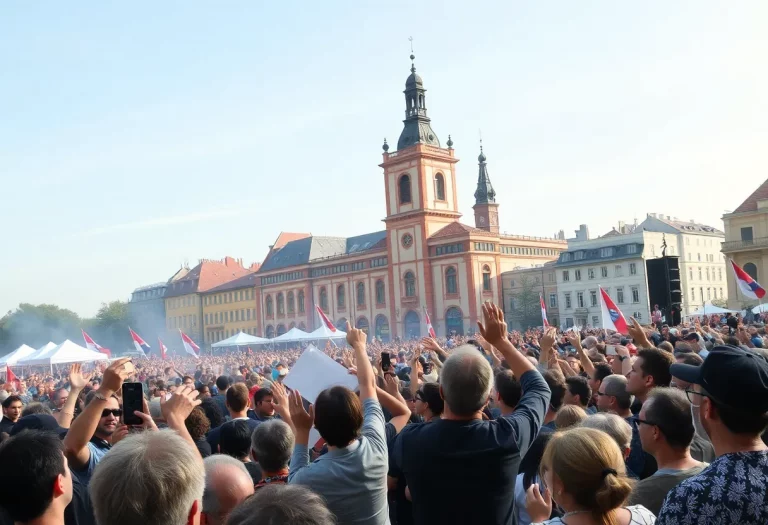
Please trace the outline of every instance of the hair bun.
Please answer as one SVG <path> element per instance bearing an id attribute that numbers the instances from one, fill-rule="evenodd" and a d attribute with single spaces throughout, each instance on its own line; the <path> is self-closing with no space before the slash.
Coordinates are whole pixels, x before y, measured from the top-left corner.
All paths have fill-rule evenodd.
<path id="1" fill-rule="evenodd" d="M 619 475 L 618 474 L 616 470 L 611 468 L 607 468 L 602 471 L 602 478 L 604 478 L 611 474 L 615 476 Z"/>

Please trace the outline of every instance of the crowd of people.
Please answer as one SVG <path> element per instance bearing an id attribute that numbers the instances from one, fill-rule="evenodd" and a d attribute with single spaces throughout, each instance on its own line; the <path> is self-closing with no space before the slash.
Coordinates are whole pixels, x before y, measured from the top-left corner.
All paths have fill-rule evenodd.
<path id="1" fill-rule="evenodd" d="M 768 524 L 768 340 L 762 318 L 712 317 L 673 327 L 632 322 L 626 335 L 596 329 L 566 330 L 544 327 L 509 333 L 500 308 L 486 302 L 476 336 L 383 343 L 348 325 L 346 347 L 326 346 L 324 351 L 357 378 L 357 390 L 331 385 L 312 400 L 283 384 L 303 349 L 230 352 L 222 355 L 137 359 L 123 358 L 91 369 L 77 364 L 61 374 L 29 373 L 0 389 L 3 415 L 0 426 L 0 524 L 21 523 L 82 525 L 313 524 L 544 524 L 595 525 Z M 139 424 L 125 425 L 124 382 L 142 383 L 144 408 L 132 411 Z"/>

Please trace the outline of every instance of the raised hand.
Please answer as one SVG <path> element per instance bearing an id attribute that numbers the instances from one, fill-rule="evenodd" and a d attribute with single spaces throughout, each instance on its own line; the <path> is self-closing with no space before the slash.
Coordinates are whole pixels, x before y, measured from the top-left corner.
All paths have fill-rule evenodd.
<path id="1" fill-rule="evenodd" d="M 367 335 L 362 330 L 352 327 L 348 320 L 347 322 L 346 327 L 347 336 L 346 337 L 347 342 L 351 347 L 356 348 L 361 345 L 364 350 L 365 349 L 367 340 Z"/>
<path id="2" fill-rule="evenodd" d="M 385 391 L 396 398 L 399 393 L 399 379 L 393 375 L 389 374 L 384 377 L 385 387 Z"/>
<path id="3" fill-rule="evenodd" d="M 552 501 L 550 492 L 548 488 L 541 492 L 538 484 L 531 484 L 526 493 L 526 509 L 531 519 L 531 523 L 535 523 L 543 522 L 549 519 L 552 511 Z"/>
<path id="4" fill-rule="evenodd" d="M 575 331 L 571 331 L 566 334 L 566 337 L 569 343 L 578 351 L 583 350 L 581 343 L 581 334 Z"/>
<path id="5" fill-rule="evenodd" d="M 160 400 L 161 406 L 161 412 L 165 420 L 170 424 L 173 422 L 177 423 L 179 422 L 183 423 L 195 407 L 201 404 L 201 400 L 197 399 L 199 392 L 190 386 L 186 385 L 182 385 L 174 392 L 169 400 L 165 401 L 161 398 Z"/>
<path id="6" fill-rule="evenodd" d="M 69 381 L 72 391 L 79 391 L 83 389 L 90 381 L 93 374 L 92 373 L 84 374 L 82 372 L 82 363 L 75 363 L 71 365 L 69 373 Z"/>
<path id="7" fill-rule="evenodd" d="M 118 391 L 121 387 L 124 380 L 128 378 L 132 374 L 134 369 L 132 365 L 130 365 L 131 357 L 119 359 L 110 364 L 103 373 L 100 390 L 106 390 L 111 394 Z"/>
<path id="8" fill-rule="evenodd" d="M 628 326 L 628 331 L 630 336 L 633 340 L 636 346 L 641 347 L 646 347 L 651 346 L 649 341 L 644 330 L 634 317 L 630 317 L 630 323 Z"/>
<path id="9" fill-rule="evenodd" d="M 290 409 L 290 416 L 297 431 L 309 432 L 314 423 L 314 406 L 310 404 L 309 407 L 309 413 L 304 409 L 303 400 L 298 390 L 291 392 L 289 405 Z"/>
<path id="10" fill-rule="evenodd" d="M 478 322 L 478 326 L 481 336 L 493 346 L 499 346 L 499 343 L 507 339 L 507 325 L 504 319 L 503 312 L 494 304 L 490 302 L 483 303 L 483 322 Z"/>
<path id="11" fill-rule="evenodd" d="M 545 349 L 549 350 L 553 350 L 556 338 L 556 328 L 549 328 L 546 332 L 542 337 L 540 347 L 543 351 Z"/>

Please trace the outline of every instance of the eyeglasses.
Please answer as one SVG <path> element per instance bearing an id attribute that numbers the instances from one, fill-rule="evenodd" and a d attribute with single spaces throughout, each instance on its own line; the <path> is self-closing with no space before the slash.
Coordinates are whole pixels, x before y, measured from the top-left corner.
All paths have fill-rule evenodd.
<path id="1" fill-rule="evenodd" d="M 123 409 L 103 409 L 101 417 L 104 418 L 104 417 L 108 417 L 110 414 L 117 418 L 121 417 L 123 413 Z"/>
<path id="2" fill-rule="evenodd" d="M 711 399 L 711 397 L 703 393 L 694 391 L 695 390 L 689 389 L 685 389 L 686 395 L 690 403 L 694 406 L 698 407 L 699 405 L 695 403 L 693 399 L 692 400 L 692 395 L 697 395 L 703 397 L 707 397 Z"/>
<path id="3" fill-rule="evenodd" d="M 424 401 L 423 396 L 423 395 L 419 390 L 414 396 L 414 401 Z"/>
<path id="4" fill-rule="evenodd" d="M 635 419 L 636 424 L 639 426 L 639 424 L 644 424 L 650 426 L 658 426 L 657 424 L 650 421 L 641 419 L 639 417 Z"/>

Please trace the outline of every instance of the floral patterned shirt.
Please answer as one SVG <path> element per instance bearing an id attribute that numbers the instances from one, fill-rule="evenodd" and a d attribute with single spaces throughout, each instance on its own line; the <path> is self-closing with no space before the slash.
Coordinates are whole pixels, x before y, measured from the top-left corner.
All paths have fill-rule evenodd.
<path id="1" fill-rule="evenodd" d="M 657 525 L 763 525 L 768 524 L 768 451 L 725 454 L 718 458 L 706 469 L 699 474 L 683 481 L 669 492 L 663 504 L 656 522 Z"/>

